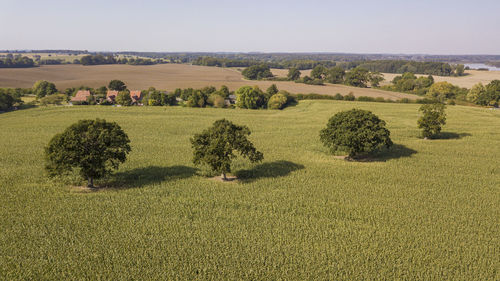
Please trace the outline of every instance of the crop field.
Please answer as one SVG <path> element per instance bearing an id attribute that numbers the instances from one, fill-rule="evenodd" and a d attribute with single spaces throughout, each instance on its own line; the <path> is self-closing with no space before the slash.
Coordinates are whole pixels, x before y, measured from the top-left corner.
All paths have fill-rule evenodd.
<path id="1" fill-rule="evenodd" d="M 500 110 L 455 106 L 447 107 L 448 121 L 441 140 L 421 140 L 417 127 L 418 105 L 332 101 L 301 101 L 298 105 L 281 111 L 169 107 L 142 107 L 68 106 L 37 108 L 0 114 L 0 280 L 104 280 L 197 280 L 201 279 L 250 280 L 500 280 Z M 44 147 L 52 136 L 80 119 L 97 117 L 118 122 L 130 137 L 132 149 L 128 159 L 113 176 L 96 184 L 104 187 L 94 192 L 79 189 L 73 177 L 56 180 L 49 180 L 44 171 Z M 247 125 L 253 132 L 250 138 L 264 155 L 263 163 L 252 164 L 238 158 L 233 165 L 233 173 L 239 177 L 239 182 L 224 183 L 210 179 L 191 163 L 192 151 L 188 139 L 222 117 L 239 124 Z M 391 150 L 382 152 L 367 162 L 350 162 L 335 158 L 320 144 L 318 133 L 334 113 L 353 108 L 369 109 L 386 121 L 395 145 Z M 221 69 L 211 68 L 215 72 L 229 73 Z"/>
<path id="2" fill-rule="evenodd" d="M 415 95 L 364 88 L 360 88 L 331 84 L 323 86 L 308 85 L 285 81 L 246 81 L 237 69 L 187 65 L 183 64 L 161 64 L 149 66 L 113 65 L 84 66 L 78 65 L 53 65 L 34 68 L 12 69 L 0 69 L 0 87 L 31 87 L 38 80 L 47 80 L 56 84 L 59 89 L 84 85 L 92 87 L 99 87 L 108 84 L 110 80 L 117 79 L 124 81 L 130 89 L 146 89 L 152 86 L 162 90 L 173 90 L 177 88 L 201 88 L 207 86 L 216 86 L 227 85 L 231 90 L 235 90 L 242 86 L 251 85 L 257 85 L 264 90 L 272 84 L 276 84 L 279 89 L 286 90 L 292 93 L 315 93 L 333 95 L 339 93 L 346 95 L 352 92 L 356 96 L 383 97 L 387 99 L 399 99 L 405 97 L 412 99 L 419 98 Z"/>
<path id="3" fill-rule="evenodd" d="M 448 77 L 444 76 L 434 76 L 435 82 L 439 82 L 446 81 L 452 84 L 462 87 L 471 89 L 474 84 L 481 83 L 485 85 L 494 80 L 500 80 L 500 71 L 488 71 L 468 70 L 464 71 L 467 75 L 459 77 L 455 77 L 451 76 Z M 385 80 L 380 85 L 385 85 L 390 84 L 394 77 L 402 74 L 383 73 Z M 421 75 L 417 74 L 416 77 L 425 76 L 427 75 Z"/>

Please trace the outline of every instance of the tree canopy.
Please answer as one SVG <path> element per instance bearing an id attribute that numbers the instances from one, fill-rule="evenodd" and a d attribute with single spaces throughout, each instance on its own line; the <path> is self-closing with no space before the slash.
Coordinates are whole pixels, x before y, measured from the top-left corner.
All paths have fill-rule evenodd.
<path id="1" fill-rule="evenodd" d="M 419 110 L 423 113 L 423 117 L 422 115 L 417 122 L 419 128 L 422 129 L 422 136 L 425 138 L 431 138 L 435 136 L 440 133 L 442 127 L 446 122 L 445 105 L 441 103 L 433 103 L 431 104 L 425 104 L 421 106 Z"/>
<path id="2" fill-rule="evenodd" d="M 109 83 L 108 88 L 111 90 L 119 91 L 123 91 L 127 88 L 124 82 L 120 80 L 111 80 Z"/>
<path id="3" fill-rule="evenodd" d="M 266 64 L 261 64 L 257 65 L 254 65 L 247 68 L 242 71 L 242 75 L 246 78 L 252 80 L 257 80 L 265 78 L 273 77 L 273 75 L 270 70 L 269 66 Z"/>
<path id="4" fill-rule="evenodd" d="M 88 186 L 93 188 L 93 180 L 104 176 L 110 173 L 113 169 L 117 169 L 120 163 L 125 162 L 127 155 L 131 150 L 129 138 L 117 123 L 113 122 L 107 122 L 101 118 L 94 120 L 81 120 L 70 126 L 63 132 L 54 136 L 50 141 L 45 149 L 46 161 L 46 169 L 50 176 L 60 175 L 68 172 L 76 168 L 82 177 L 88 179 Z"/>
<path id="5" fill-rule="evenodd" d="M 369 153 L 374 152 L 384 147 L 389 147 L 393 144 L 390 138 L 390 132 L 385 126 L 385 121 L 381 120 L 378 116 L 369 111 L 358 109 L 339 112 L 329 119 L 326 127 L 320 133 L 320 139 L 326 147 L 327 147 L 333 152 L 341 152 L 348 153 L 349 157 L 353 157 L 363 153 Z"/>
<path id="6" fill-rule="evenodd" d="M 226 174 L 231 172 L 231 161 L 236 158 L 235 151 L 242 156 L 247 158 L 252 162 L 260 162 L 263 158 L 263 154 L 257 150 L 254 146 L 247 138 L 251 133 L 248 127 L 236 125 L 226 119 L 222 119 L 214 122 L 212 126 L 200 133 L 195 135 L 191 140 L 192 147 L 194 151 L 193 163 L 197 165 L 204 164 L 208 165 L 212 171 L 222 174 L 222 179 L 227 180 Z"/>
<path id="7" fill-rule="evenodd" d="M 39 99 L 45 97 L 45 96 L 54 94 L 58 91 L 54 83 L 49 82 L 44 80 L 40 80 L 34 83 L 32 90 L 33 90 L 33 94 Z"/>

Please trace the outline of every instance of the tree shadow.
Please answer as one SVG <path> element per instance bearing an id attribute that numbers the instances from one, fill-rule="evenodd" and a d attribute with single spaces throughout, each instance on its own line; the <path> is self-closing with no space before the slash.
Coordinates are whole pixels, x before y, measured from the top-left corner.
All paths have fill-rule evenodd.
<path id="1" fill-rule="evenodd" d="M 269 162 L 257 165 L 251 169 L 244 170 L 240 170 L 235 173 L 239 181 L 246 183 L 254 181 L 261 178 L 271 178 L 282 177 L 286 176 L 292 172 L 298 170 L 306 168 L 303 165 L 294 163 L 289 161 L 279 160 L 280 161 Z"/>
<path id="2" fill-rule="evenodd" d="M 417 151 L 400 144 L 393 144 L 391 147 L 372 154 L 364 155 L 357 156 L 353 158 L 345 158 L 349 161 L 360 162 L 385 162 L 389 160 L 402 158 L 411 157 L 412 155 L 417 153 Z"/>
<path id="3" fill-rule="evenodd" d="M 441 132 L 434 137 L 431 139 L 459 139 L 470 136 L 472 135 L 468 133 L 463 133 L 445 132 Z"/>
<path id="4" fill-rule="evenodd" d="M 198 169 L 192 167 L 184 166 L 158 167 L 160 166 L 148 166 L 117 173 L 112 176 L 112 180 L 107 182 L 103 187 L 122 189 L 142 187 L 143 186 L 172 180 L 188 178 L 194 175 Z"/>

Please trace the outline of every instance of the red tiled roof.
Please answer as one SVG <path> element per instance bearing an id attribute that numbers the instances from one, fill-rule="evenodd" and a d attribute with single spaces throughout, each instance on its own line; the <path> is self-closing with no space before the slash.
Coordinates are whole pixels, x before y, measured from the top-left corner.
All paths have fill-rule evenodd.
<path id="1" fill-rule="evenodd" d="M 74 102 L 83 102 L 87 101 L 87 98 L 91 95 L 90 91 L 86 90 L 79 90 L 73 98 L 71 98 L 71 101 Z"/>
<path id="2" fill-rule="evenodd" d="M 142 95 L 141 91 L 130 91 L 130 97 L 132 98 L 133 102 L 137 102 L 141 100 L 142 99 Z"/>
<path id="3" fill-rule="evenodd" d="M 118 94 L 118 91 L 110 90 L 108 90 L 106 95 L 106 99 L 111 102 L 113 102 Z"/>

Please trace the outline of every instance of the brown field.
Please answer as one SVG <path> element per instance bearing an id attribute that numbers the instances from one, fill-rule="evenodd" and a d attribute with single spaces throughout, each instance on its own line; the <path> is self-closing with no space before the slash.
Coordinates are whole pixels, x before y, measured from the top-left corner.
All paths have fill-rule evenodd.
<path id="1" fill-rule="evenodd" d="M 167 90 L 172 90 L 176 88 L 199 88 L 211 85 L 217 87 L 225 84 L 232 90 L 247 85 L 258 85 L 262 90 L 274 83 L 281 89 L 294 93 L 313 93 L 333 95 L 337 93 L 345 95 L 351 92 L 356 96 L 382 97 L 392 99 L 399 99 L 405 97 L 414 99 L 419 97 L 413 95 L 367 88 L 358 88 L 341 85 L 335 85 L 331 84 L 323 86 L 308 85 L 285 81 L 249 81 L 244 79 L 240 73 L 235 69 L 187 65 L 181 64 L 162 64 L 149 66 L 113 65 L 86 66 L 76 65 L 55 65 L 32 68 L 12 69 L 0 69 L 0 87 L 30 87 L 38 80 L 45 80 L 54 82 L 59 89 L 84 85 L 92 87 L 107 85 L 111 79 L 119 79 L 125 82 L 130 89 L 146 89 L 152 86 L 158 89 Z"/>
<path id="2" fill-rule="evenodd" d="M 486 85 L 491 81 L 496 79 L 500 80 L 500 71 L 488 71 L 468 70 L 466 76 L 458 77 L 433 76 L 436 82 L 446 81 L 453 84 L 461 87 L 470 88 L 474 85 L 480 82 Z M 380 85 L 386 85 L 390 83 L 394 77 L 401 74 L 384 73 L 385 82 L 384 80 Z M 419 76 L 427 76 L 425 75 L 416 75 Z"/>

